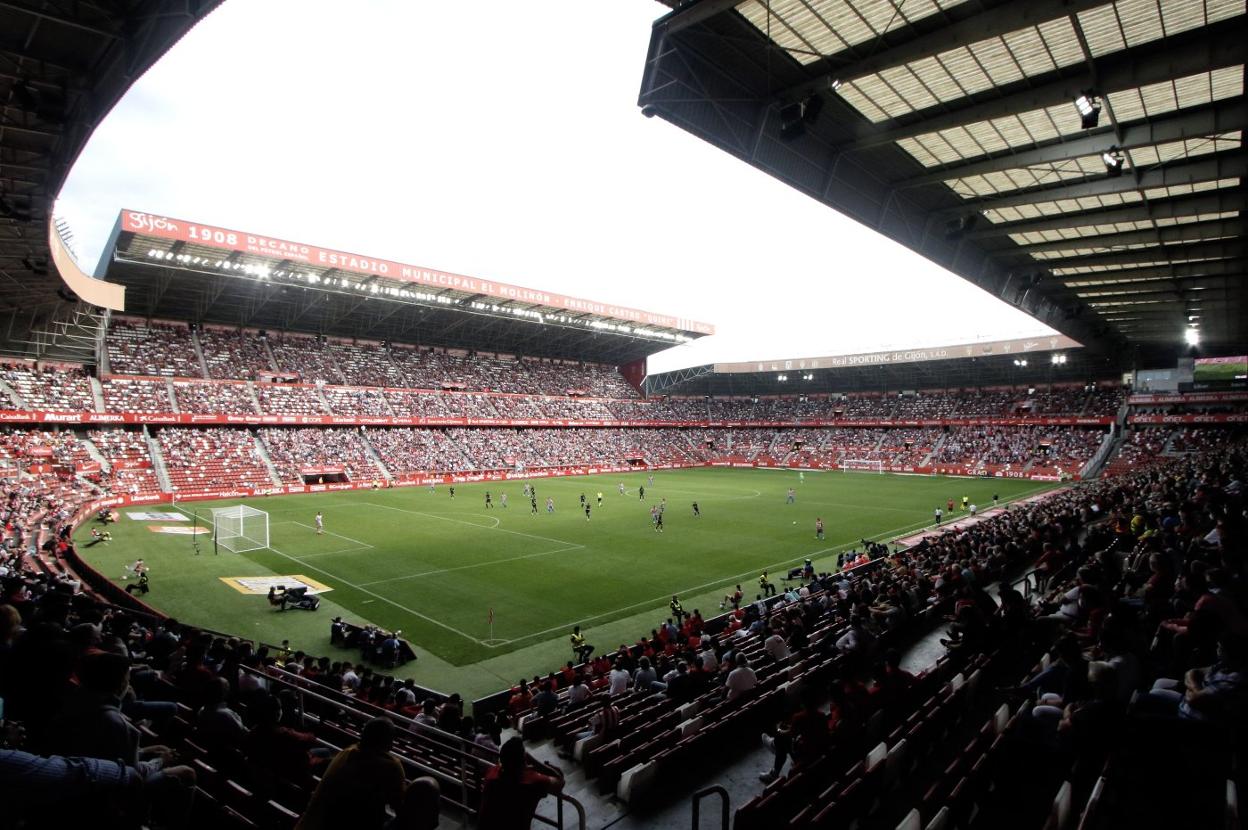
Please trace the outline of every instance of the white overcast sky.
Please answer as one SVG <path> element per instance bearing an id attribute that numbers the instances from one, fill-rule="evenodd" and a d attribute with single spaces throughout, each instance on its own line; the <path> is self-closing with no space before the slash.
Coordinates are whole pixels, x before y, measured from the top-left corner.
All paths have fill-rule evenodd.
<path id="1" fill-rule="evenodd" d="M 98 129 L 68 179 L 58 209 L 74 229 L 79 257 L 90 272 L 122 207 L 135 209 L 710 322 L 719 333 L 651 358 L 652 373 L 710 362 L 814 356 L 1049 333 L 1047 327 L 918 256 L 661 120 L 644 118 L 635 106 L 651 24 L 666 8 L 648 0 L 556 0 L 552 2 L 388 0 L 227 0 L 140 79 Z"/>

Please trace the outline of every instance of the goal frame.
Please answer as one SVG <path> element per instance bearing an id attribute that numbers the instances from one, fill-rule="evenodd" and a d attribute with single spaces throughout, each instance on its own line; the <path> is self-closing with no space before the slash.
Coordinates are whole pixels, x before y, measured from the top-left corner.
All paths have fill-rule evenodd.
<path id="1" fill-rule="evenodd" d="M 884 471 L 883 466 L 883 461 L 878 459 L 862 459 L 844 458 L 839 465 L 842 472 L 848 472 L 852 471 L 863 472 L 874 472 L 881 475 Z"/>
<path id="2" fill-rule="evenodd" d="M 241 553 L 268 548 L 270 540 L 269 533 L 269 514 L 265 511 L 245 505 L 237 505 L 230 507 L 213 509 L 213 544 L 234 553 Z"/>

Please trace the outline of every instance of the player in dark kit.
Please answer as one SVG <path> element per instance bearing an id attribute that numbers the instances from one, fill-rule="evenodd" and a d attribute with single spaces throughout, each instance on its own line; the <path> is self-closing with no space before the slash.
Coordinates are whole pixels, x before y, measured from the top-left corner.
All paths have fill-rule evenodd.
<path id="1" fill-rule="evenodd" d="M 584 493 L 581 493 L 579 499 L 580 503 L 583 507 L 586 503 L 586 497 Z"/>
<path id="2" fill-rule="evenodd" d="M 643 486 L 639 486 L 639 500 L 644 500 L 645 490 L 644 484 Z"/>
<path id="3" fill-rule="evenodd" d="M 657 532 L 662 533 L 664 532 L 663 521 L 663 515 L 661 512 L 657 514 L 655 522 L 655 528 Z"/>
<path id="4" fill-rule="evenodd" d="M 538 514 L 538 508 L 537 501 L 534 495 L 531 499 L 531 514 Z"/>
<path id="5" fill-rule="evenodd" d="M 455 497 L 455 490 L 454 486 L 450 486 L 449 489 L 449 494 L 452 501 Z"/>
<path id="6" fill-rule="evenodd" d="M 488 490 L 485 494 L 485 508 L 489 509 L 493 507 L 491 494 Z"/>
<path id="7" fill-rule="evenodd" d="M 692 508 L 694 517 L 700 517 L 700 509 L 699 505 L 696 501 L 692 503 Z"/>
<path id="8" fill-rule="evenodd" d="M 589 503 L 585 503 L 583 506 L 587 522 L 590 518 L 591 510 L 591 506 Z"/>

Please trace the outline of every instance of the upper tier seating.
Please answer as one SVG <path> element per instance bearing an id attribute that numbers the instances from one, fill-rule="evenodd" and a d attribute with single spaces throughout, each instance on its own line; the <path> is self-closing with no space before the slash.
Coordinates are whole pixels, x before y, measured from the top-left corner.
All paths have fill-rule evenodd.
<path id="1" fill-rule="evenodd" d="M 154 323 L 149 325 L 136 321 L 114 319 L 110 324 L 105 339 L 110 372 L 114 374 L 200 378 L 204 375 L 196 353 L 190 330 L 180 325 Z"/>
<path id="2" fill-rule="evenodd" d="M 89 378 L 82 369 L 35 368 L 23 363 L 4 366 L 3 379 L 23 400 L 27 408 L 37 410 L 94 411 L 95 405 Z"/>

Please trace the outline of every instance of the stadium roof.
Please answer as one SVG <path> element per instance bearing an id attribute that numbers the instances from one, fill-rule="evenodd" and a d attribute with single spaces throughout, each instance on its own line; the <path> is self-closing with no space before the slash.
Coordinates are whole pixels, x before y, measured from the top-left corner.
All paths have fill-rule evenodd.
<path id="1" fill-rule="evenodd" d="M 49 235 L 53 203 L 70 169 L 94 130 L 134 81 L 192 26 L 219 5 L 220 0 L 105 0 L 51 3 L 40 0 L 13 0 L 0 4 L 0 311 L 8 317 L 0 331 L 0 347 L 6 351 L 38 353 L 51 342 L 38 331 L 69 327 L 83 310 L 64 286 L 50 260 Z"/>
<path id="2" fill-rule="evenodd" d="M 1119 361 L 1171 361 L 1182 352 L 1189 322 L 1199 328 L 1204 353 L 1242 353 L 1248 344 L 1244 253 L 1246 156 L 1241 142 L 1248 115 L 1244 96 L 1245 0 L 914 0 L 702 0 L 683 3 L 654 24 L 639 100 L 644 115 L 658 115 L 938 263 L 1076 340 Z M 792 242 L 819 250 L 817 239 Z"/>
<path id="3" fill-rule="evenodd" d="M 126 287 L 125 312 L 143 317 L 447 346 L 487 351 L 623 364 L 715 331 L 705 323 L 468 276 L 132 210 L 122 210 L 100 261 L 95 277 Z"/>
<path id="4" fill-rule="evenodd" d="M 792 395 L 858 391 L 869 392 L 1007 385 L 1098 382 L 1114 379 L 1119 364 L 1111 356 L 1088 351 L 1071 338 L 1059 334 L 1016 339 L 882 350 L 852 354 L 711 364 L 646 377 L 648 394 L 697 395 Z"/>

